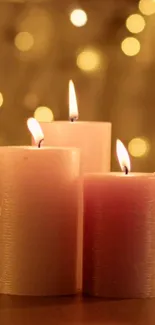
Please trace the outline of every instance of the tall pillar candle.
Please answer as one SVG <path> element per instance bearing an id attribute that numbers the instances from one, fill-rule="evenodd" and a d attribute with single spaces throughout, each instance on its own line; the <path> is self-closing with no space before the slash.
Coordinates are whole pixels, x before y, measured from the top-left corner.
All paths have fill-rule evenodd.
<path id="1" fill-rule="evenodd" d="M 111 124 L 103 122 L 82 122 L 76 121 L 74 122 L 57 121 L 50 123 L 40 123 L 42 128 L 45 135 L 44 146 L 60 146 L 67 147 L 65 146 L 80 148 L 81 150 L 82 168 L 84 173 L 95 172 L 106 172 L 110 171 L 110 166 L 111 144 Z"/>
<path id="2" fill-rule="evenodd" d="M 70 121 L 54 121 L 50 123 L 40 123 L 45 136 L 44 145 L 60 146 L 67 147 L 65 146 L 80 148 L 81 152 L 82 168 L 84 173 L 95 172 L 106 172 L 110 171 L 111 144 L 111 123 L 107 122 L 85 122 L 77 121 L 78 116 L 78 112 L 74 87 L 73 83 L 70 80 L 69 89 L 69 101 L 70 117 Z"/>
<path id="3" fill-rule="evenodd" d="M 45 136 L 44 143 L 45 147 L 50 145 L 55 147 L 59 146 L 66 147 L 66 146 L 79 148 L 81 152 L 81 164 L 83 173 L 98 172 L 109 172 L 110 168 L 111 160 L 110 162 L 111 154 L 111 123 L 105 122 L 85 122 L 77 121 L 78 115 L 78 111 L 75 92 L 73 83 L 70 80 L 69 87 L 69 99 L 70 121 L 56 121 L 49 123 L 40 123 L 43 130 Z M 83 247 L 82 236 L 82 232 L 83 226 L 82 221 L 79 230 L 80 236 L 80 240 L 79 244 L 81 247 L 81 252 Z M 81 280 L 82 275 L 79 275 L 79 287 L 81 290 Z M 81 265 L 82 270 L 82 263 L 79 259 L 79 265 Z M 34 144 L 33 139 L 32 142 Z"/>
<path id="4" fill-rule="evenodd" d="M 78 253 L 78 225 L 81 205 L 80 200 L 80 193 L 81 189 L 80 180 L 80 154 L 78 149 L 70 148 L 52 148 L 44 147 L 40 148 L 28 147 L 0 147 L 0 259 L 0 293 L 20 295 L 62 295 L 75 294 L 77 291 L 77 277 L 78 267 L 77 263 Z"/>
<path id="5" fill-rule="evenodd" d="M 84 262 L 83 271 L 83 290 L 87 295 L 100 296 L 108 298 L 142 298 L 155 296 L 155 176 L 152 174 L 136 174 L 130 173 L 127 175 L 119 173 L 103 174 L 98 173 L 84 176 L 84 249 L 83 258 Z"/>

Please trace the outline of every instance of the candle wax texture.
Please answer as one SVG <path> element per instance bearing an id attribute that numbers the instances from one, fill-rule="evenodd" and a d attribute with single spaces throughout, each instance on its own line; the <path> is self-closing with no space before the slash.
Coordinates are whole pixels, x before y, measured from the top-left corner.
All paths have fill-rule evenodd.
<path id="1" fill-rule="evenodd" d="M 109 298 L 130 298 L 155 297 L 155 177 L 150 174 L 132 174 L 127 176 L 122 173 L 118 174 L 108 174 L 110 175 L 97 174 L 85 176 L 84 183 L 84 250 L 83 257 L 84 261 L 83 274 L 83 287 L 84 293 L 91 295 Z"/>
<path id="2" fill-rule="evenodd" d="M 65 147 L 66 146 L 76 147 L 81 149 L 82 168 L 84 172 L 109 172 L 110 170 L 111 141 L 111 123 L 93 122 L 84 122 L 76 121 L 78 122 L 58 121 L 50 123 L 40 123 L 44 134 L 44 145 L 61 146 Z"/>
<path id="3" fill-rule="evenodd" d="M 12 147 L 1 148 L 0 149 L 0 293 L 20 295 L 56 295 L 75 294 L 77 290 L 77 266 L 78 250 L 77 246 L 78 236 L 78 226 L 80 211 L 80 201 L 79 199 L 81 186 L 79 177 L 80 169 L 80 155 L 79 150 L 75 149 L 54 148 Z"/>

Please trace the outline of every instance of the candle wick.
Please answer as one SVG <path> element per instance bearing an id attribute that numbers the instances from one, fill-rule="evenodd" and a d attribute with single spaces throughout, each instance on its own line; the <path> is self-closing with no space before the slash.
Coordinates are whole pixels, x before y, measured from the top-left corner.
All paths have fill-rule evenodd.
<path id="1" fill-rule="evenodd" d="M 42 147 L 41 146 L 41 144 L 44 139 L 43 137 L 39 142 L 38 144 L 38 148 Z"/>
<path id="2" fill-rule="evenodd" d="M 128 170 L 127 166 L 124 166 L 124 171 L 126 176 L 128 174 Z"/>
<path id="3" fill-rule="evenodd" d="M 78 117 L 70 117 L 70 122 L 74 122 L 77 121 Z"/>

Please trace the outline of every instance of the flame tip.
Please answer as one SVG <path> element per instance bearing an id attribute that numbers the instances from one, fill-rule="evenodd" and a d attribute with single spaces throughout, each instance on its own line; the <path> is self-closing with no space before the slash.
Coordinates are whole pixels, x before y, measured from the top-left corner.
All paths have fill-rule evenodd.
<path id="1" fill-rule="evenodd" d="M 71 120 L 77 120 L 78 116 L 78 109 L 76 96 L 74 84 L 72 80 L 70 78 L 69 83 L 69 116 Z"/>
<path id="2" fill-rule="evenodd" d="M 69 82 L 69 87 L 74 87 L 74 83 L 72 79 L 70 79 Z"/>
<path id="3" fill-rule="evenodd" d="M 126 148 L 125 147 L 121 140 L 117 139 L 116 144 L 116 148 L 118 160 L 122 170 L 124 170 L 124 166 L 129 172 L 130 170 L 130 160 L 129 155 Z"/>
<path id="4" fill-rule="evenodd" d="M 121 140 L 119 139 L 117 139 L 116 142 L 118 144 L 123 144 Z"/>
<path id="5" fill-rule="evenodd" d="M 33 136 L 35 140 L 36 144 L 38 144 L 43 140 L 44 136 L 43 132 L 39 123 L 35 118 L 32 117 L 27 120 L 27 125 L 29 130 Z"/>

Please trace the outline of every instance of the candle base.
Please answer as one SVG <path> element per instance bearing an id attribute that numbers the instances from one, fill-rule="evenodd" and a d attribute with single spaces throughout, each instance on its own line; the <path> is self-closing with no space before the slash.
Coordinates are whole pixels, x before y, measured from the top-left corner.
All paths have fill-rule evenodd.
<path id="1" fill-rule="evenodd" d="M 78 226 L 81 215 L 81 204 L 80 200 L 81 194 L 80 155 L 79 150 L 75 149 L 43 148 L 1 148 L 0 153 L 0 294 L 44 296 L 73 295 L 77 293 L 77 279 L 79 251 L 78 246 L 79 231 Z"/>
<path id="2" fill-rule="evenodd" d="M 84 242 L 83 265 L 83 293 L 98 297 L 119 299 L 130 298 L 146 298 L 155 297 L 155 194 L 155 178 L 152 176 L 123 177 L 108 175 L 86 175 L 84 181 Z"/>

